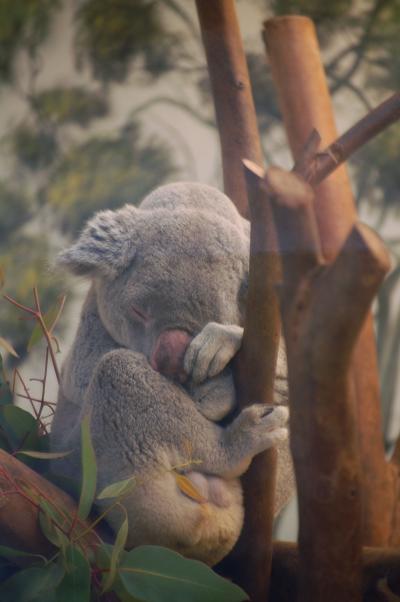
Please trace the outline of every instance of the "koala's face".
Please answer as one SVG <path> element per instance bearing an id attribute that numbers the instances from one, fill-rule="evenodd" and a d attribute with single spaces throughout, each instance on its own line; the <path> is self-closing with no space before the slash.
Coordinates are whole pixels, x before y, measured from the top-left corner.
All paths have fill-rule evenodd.
<path id="1" fill-rule="evenodd" d="M 157 200 L 145 203 L 142 208 L 127 206 L 115 212 L 109 211 L 99 213 L 90 221 L 75 245 L 60 256 L 60 263 L 66 265 L 76 273 L 89 275 L 93 278 L 101 319 L 109 334 L 122 346 L 145 353 L 149 358 L 161 334 L 166 331 L 179 331 L 194 337 L 210 320 L 225 324 L 241 324 L 243 314 L 249 250 L 248 230 L 227 197 L 212 188 L 189 184 L 178 185 L 178 195 L 175 184 L 161 188 L 147 198 Z M 209 205 L 206 210 L 198 208 L 198 190 L 207 195 Z M 210 201 L 210 189 L 216 197 Z M 217 203 L 218 212 L 211 209 Z M 167 194 L 172 188 L 175 195 Z M 170 207 L 163 201 L 167 197 Z"/>
<path id="2" fill-rule="evenodd" d="M 247 242 L 235 226 L 205 214 L 186 210 L 172 213 L 161 209 L 156 211 L 146 212 L 138 216 L 134 256 L 130 264 L 114 279 L 96 278 L 96 287 L 99 311 L 104 324 L 113 338 L 126 347 L 143 351 L 149 358 L 160 335 L 167 330 L 185 331 L 191 336 L 195 335 L 210 321 L 229 324 L 241 324 L 243 282 L 246 276 L 248 257 Z"/>

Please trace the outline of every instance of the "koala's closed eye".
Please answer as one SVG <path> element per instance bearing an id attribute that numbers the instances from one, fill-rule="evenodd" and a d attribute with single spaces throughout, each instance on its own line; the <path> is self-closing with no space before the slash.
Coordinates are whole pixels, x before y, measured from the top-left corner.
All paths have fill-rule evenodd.
<path id="1" fill-rule="evenodd" d="M 148 323 L 151 318 L 150 314 L 149 314 L 142 309 L 137 306 L 132 304 L 131 307 L 131 312 L 133 317 L 144 323 Z"/>

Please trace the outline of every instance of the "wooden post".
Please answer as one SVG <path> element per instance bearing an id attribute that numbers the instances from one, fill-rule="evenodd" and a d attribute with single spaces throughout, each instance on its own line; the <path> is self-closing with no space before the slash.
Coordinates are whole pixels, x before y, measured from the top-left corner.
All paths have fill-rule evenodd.
<path id="1" fill-rule="evenodd" d="M 330 98 L 321 61 L 314 25 L 308 18 L 297 16 L 273 18 L 265 23 L 264 37 L 274 81 L 277 88 L 287 134 L 294 158 L 297 159 L 306 140 L 312 129 L 316 127 L 321 136 L 323 145 L 327 147 L 336 137 L 336 132 Z M 352 359 L 351 384 L 357 406 L 363 481 L 363 540 L 366 545 L 385 545 L 389 540 L 391 529 L 391 508 L 394 502 L 393 475 L 385 461 L 381 423 L 377 363 L 372 321 L 368 316 L 357 342 Z M 317 187 L 315 207 L 323 254 L 328 261 L 335 258 L 355 222 L 356 213 L 349 181 L 345 167 L 341 166 Z"/>
<path id="2" fill-rule="evenodd" d="M 389 257 L 379 237 L 365 226 L 355 225 L 334 261 L 328 265 L 324 263 L 315 214 L 313 189 L 297 175 L 273 167 L 267 171 L 265 181 L 272 203 L 284 273 L 281 305 L 289 371 L 289 387 L 291 403 L 291 444 L 297 481 L 299 485 L 299 602 L 361 601 L 361 489 L 356 408 L 350 401 L 349 369 L 353 348 L 373 299 L 389 267 Z"/>
<path id="3" fill-rule="evenodd" d="M 276 242 L 270 207 L 265 201 L 265 194 L 250 173 L 246 179 L 241 160 L 245 157 L 262 164 L 262 155 L 248 71 L 233 0 L 196 0 L 197 8 L 211 83 L 221 146 L 225 192 L 233 201 L 243 216 L 249 217 L 247 196 L 251 206 L 251 248 L 249 290 L 243 344 L 236 361 L 236 380 L 239 404 L 243 406 L 254 401 L 268 403 L 273 403 L 273 386 L 280 329 L 278 304 L 274 287 L 279 269 L 279 260 L 276 250 Z M 253 462 L 243 480 L 245 512 L 245 522 L 241 537 L 233 552 L 221 568 L 222 572 L 237 581 L 249 594 L 253 602 L 263 602 L 267 601 L 272 550 L 271 546 L 276 465 L 276 451 L 272 450 L 259 455 Z"/>

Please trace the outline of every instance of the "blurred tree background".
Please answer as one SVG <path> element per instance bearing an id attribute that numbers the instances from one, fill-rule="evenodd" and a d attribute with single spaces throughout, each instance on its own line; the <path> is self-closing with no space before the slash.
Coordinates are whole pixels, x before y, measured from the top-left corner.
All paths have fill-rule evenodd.
<path id="1" fill-rule="evenodd" d="M 90 214 L 99 209 L 117 207 L 126 202 L 136 203 L 151 189 L 167 180 L 192 178 L 197 169 L 191 165 L 210 149 L 199 148 L 192 159 L 188 142 L 193 132 L 168 118 L 151 128 L 153 106 L 171 108 L 215 137 L 214 117 L 204 57 L 193 1 L 181 0 L 1 0 L 0 7 L 0 94 L 18 100 L 14 115 L 2 127 L 0 148 L 4 164 L 0 171 L 0 264 L 5 275 L 4 291 L 30 305 L 32 285 L 38 283 L 44 308 L 52 305 L 64 286 L 64 280 L 51 276 L 46 266 L 60 247 L 74 237 Z M 284 136 L 278 108 L 259 33 L 263 18 L 290 13 L 307 15 L 315 21 L 335 107 L 344 107 L 348 126 L 400 86 L 400 0 L 338 0 L 329 4 L 323 0 L 237 0 L 240 18 L 254 13 L 258 28 L 247 52 L 266 160 L 286 161 Z M 350 166 L 356 198 L 362 215 L 383 234 L 398 265 L 400 241 L 393 223 L 398 223 L 400 180 L 399 160 L 400 130 L 398 124 L 377 138 L 353 159 Z M 388 440 L 394 435 L 389 431 L 400 350 L 400 312 L 397 308 L 400 268 L 396 267 L 381 290 L 376 316 L 385 424 Z M 4 301 L 0 303 L 0 333 L 12 342 L 23 359 L 33 325 L 18 319 L 17 312 Z M 56 73 L 45 75 L 51 47 L 55 50 L 66 35 L 70 41 L 73 76 L 64 77 L 62 60 Z M 117 99 L 123 95 L 130 108 L 120 117 Z M 209 176 L 210 184 L 220 184 L 220 176 Z"/>

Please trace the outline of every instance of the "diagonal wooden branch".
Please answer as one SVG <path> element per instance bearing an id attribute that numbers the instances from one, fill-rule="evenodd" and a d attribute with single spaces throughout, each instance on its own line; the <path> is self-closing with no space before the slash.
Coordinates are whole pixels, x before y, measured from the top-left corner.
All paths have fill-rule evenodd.
<path id="1" fill-rule="evenodd" d="M 303 171 L 305 179 L 316 186 L 352 155 L 356 151 L 389 126 L 400 119 L 400 93 L 396 93 L 383 102 L 361 119 L 334 142 L 327 147 L 324 151 L 315 153 L 313 157 L 308 159 L 307 169 Z"/>
<path id="2" fill-rule="evenodd" d="M 77 510 L 76 503 L 70 496 L 14 457 L 0 449 L 0 543 L 26 552 L 47 555 L 56 550 L 44 536 L 39 526 L 40 499 L 51 501 L 52 507 L 62 510 L 66 517 L 66 526 L 70 523 Z M 97 546 L 99 541 L 98 536 L 90 530 L 87 535 L 81 540 L 84 545 L 91 547 Z M 82 532 L 88 528 L 88 523 L 79 521 L 76 526 L 76 533 Z"/>
<path id="3" fill-rule="evenodd" d="M 300 559 L 300 601 L 321 600 L 328 602 L 361 600 L 361 506 L 360 473 L 355 405 L 350 395 L 348 376 L 352 351 L 374 296 L 389 266 L 389 258 L 379 238 L 365 226 L 355 225 L 333 264 L 326 266 L 322 262 L 313 209 L 312 189 L 296 174 L 273 168 L 266 173 L 265 182 L 272 204 L 282 258 L 284 279 L 281 294 L 281 307 L 288 361 L 291 408 L 291 444 L 298 487 L 300 524 L 299 537 Z"/>

